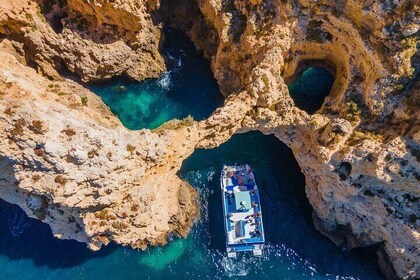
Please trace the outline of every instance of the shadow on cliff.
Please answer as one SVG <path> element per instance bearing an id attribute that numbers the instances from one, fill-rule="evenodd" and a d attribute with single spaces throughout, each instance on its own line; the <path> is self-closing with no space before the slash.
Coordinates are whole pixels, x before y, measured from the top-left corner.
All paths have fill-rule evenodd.
<path id="1" fill-rule="evenodd" d="M 38 220 L 30 218 L 25 213 L 18 205 L 11 204 L 0 198 L 0 256 L 4 256 L 10 260 L 31 259 L 36 266 L 47 266 L 51 268 L 63 268 L 76 266 L 92 258 L 101 258 L 113 252 L 119 246 L 113 245 L 107 246 L 96 252 L 89 250 L 85 244 L 72 240 L 61 240 L 53 236 L 50 227 L 46 224 Z M 10 160 L 6 157 L 0 157 L 0 187 L 7 187 L 8 182 L 17 182 L 13 170 Z"/>

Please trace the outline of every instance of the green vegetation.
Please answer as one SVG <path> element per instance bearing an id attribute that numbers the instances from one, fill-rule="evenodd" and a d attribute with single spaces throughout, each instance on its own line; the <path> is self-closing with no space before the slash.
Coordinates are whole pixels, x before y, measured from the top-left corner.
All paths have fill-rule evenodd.
<path id="1" fill-rule="evenodd" d="M 265 94 L 269 93 L 270 88 L 270 84 L 268 76 L 265 74 L 264 73 L 261 77 L 262 82 L 263 80 L 264 86 L 263 91 Z"/>
<path id="2" fill-rule="evenodd" d="M 361 114 L 361 110 L 356 102 L 352 101 L 350 101 L 346 103 L 347 107 L 348 107 L 347 112 L 352 115 L 359 115 Z"/>
<path id="3" fill-rule="evenodd" d="M 190 115 L 189 115 L 180 121 L 182 126 L 192 126 L 194 122 L 194 120 L 192 116 Z"/>
<path id="4" fill-rule="evenodd" d="M 175 130 L 184 127 L 188 127 L 193 125 L 195 121 L 191 115 L 189 115 L 182 120 L 174 119 L 166 122 L 160 126 L 152 130 L 152 132 L 159 133 L 160 133 L 166 130 Z"/>
<path id="5" fill-rule="evenodd" d="M 88 102 L 88 97 L 86 96 L 81 96 L 81 102 L 83 106 L 87 106 Z"/>
<path id="6" fill-rule="evenodd" d="M 45 197 L 41 197 L 42 201 L 41 206 L 39 209 L 32 210 L 32 213 L 40 220 L 44 220 L 46 217 L 48 206 L 47 199 Z"/>
<path id="7" fill-rule="evenodd" d="M 25 12 L 25 16 L 28 20 L 32 21 L 33 19 L 33 18 L 32 14 L 31 14 L 27 12 L 26 14 Z"/>
<path id="8" fill-rule="evenodd" d="M 115 221 L 112 223 L 112 227 L 116 229 L 120 230 L 128 228 L 128 225 L 123 222 L 119 221 Z"/>
<path id="9" fill-rule="evenodd" d="M 104 209 L 99 212 L 96 212 L 95 215 L 96 218 L 103 220 L 107 219 L 108 215 L 108 213 L 107 209 Z"/>
<path id="10" fill-rule="evenodd" d="M 383 135 L 379 134 L 375 134 L 374 132 L 368 131 L 361 131 L 355 130 L 348 140 L 349 145 L 351 146 L 355 146 L 363 140 L 371 140 L 383 143 L 384 141 Z"/>
<path id="11" fill-rule="evenodd" d="M 351 122 L 355 122 L 359 120 L 362 113 L 362 111 L 359 105 L 359 104 L 352 100 L 349 101 L 345 103 L 346 107 L 344 111 L 344 118 Z"/>

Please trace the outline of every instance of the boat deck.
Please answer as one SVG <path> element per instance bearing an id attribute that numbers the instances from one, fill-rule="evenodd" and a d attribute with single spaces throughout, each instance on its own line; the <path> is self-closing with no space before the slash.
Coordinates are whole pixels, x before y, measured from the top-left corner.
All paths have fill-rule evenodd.
<path id="1" fill-rule="evenodd" d="M 243 166 L 225 166 L 222 172 L 221 179 L 221 185 L 224 205 L 224 220 L 226 232 L 226 245 L 228 254 L 233 255 L 240 251 L 252 251 L 257 255 L 261 254 L 261 247 L 264 242 L 264 235 L 262 217 L 259 194 L 251 168 L 247 165 Z"/>

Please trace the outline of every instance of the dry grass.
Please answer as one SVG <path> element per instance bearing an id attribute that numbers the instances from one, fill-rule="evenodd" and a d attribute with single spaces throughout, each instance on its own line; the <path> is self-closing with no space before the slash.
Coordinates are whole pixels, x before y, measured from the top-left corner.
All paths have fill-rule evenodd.
<path id="1" fill-rule="evenodd" d="M 11 135 L 14 136 L 22 135 L 24 130 L 25 129 L 23 129 L 26 124 L 26 122 L 23 118 L 19 118 L 14 124 L 13 128 L 10 132 Z"/>
<path id="2" fill-rule="evenodd" d="M 126 149 L 128 152 L 133 153 L 135 151 L 136 147 L 130 144 L 127 144 Z"/>
<path id="3" fill-rule="evenodd" d="M 62 175 L 58 175 L 55 177 L 55 181 L 54 179 L 55 183 L 56 183 L 62 186 L 65 186 L 68 180 L 63 176 Z"/>
<path id="4" fill-rule="evenodd" d="M 36 174 L 32 176 L 33 181 L 39 181 L 41 178 L 42 177 L 38 174 Z"/>
<path id="5" fill-rule="evenodd" d="M 75 135 L 76 135 L 76 131 L 74 129 L 70 128 L 67 128 L 63 130 L 62 129 L 61 133 L 64 133 L 66 136 L 71 137 Z"/>
<path id="6" fill-rule="evenodd" d="M 44 132 L 44 126 L 42 121 L 40 120 L 33 120 L 31 125 L 30 128 L 34 133 L 39 134 L 43 134 Z"/>

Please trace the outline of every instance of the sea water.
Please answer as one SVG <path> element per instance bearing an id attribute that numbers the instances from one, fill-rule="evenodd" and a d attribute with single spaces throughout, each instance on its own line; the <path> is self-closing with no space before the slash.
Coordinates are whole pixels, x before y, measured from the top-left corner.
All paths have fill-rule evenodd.
<path id="1" fill-rule="evenodd" d="M 130 129 L 137 129 L 146 128 L 153 129 L 174 118 L 181 119 L 190 115 L 196 120 L 201 120 L 210 116 L 213 111 L 223 103 L 223 98 L 207 61 L 197 52 L 194 46 L 183 33 L 175 30 L 167 30 L 165 34 L 164 53 L 167 69 L 159 78 L 147 80 L 143 82 L 132 81 L 127 78 L 116 78 L 109 81 L 89 85 L 90 89 L 100 96 L 103 100 L 120 119 L 124 125 Z"/>
<path id="2" fill-rule="evenodd" d="M 217 148 L 209 150 L 197 150 L 183 164 L 178 176 L 190 183 L 199 193 L 201 217 L 186 239 L 172 237 L 172 241 L 166 246 L 148 249 L 144 252 L 112 244 L 96 252 L 89 251 L 84 244 L 69 240 L 60 240 L 53 237 L 48 226 L 39 221 L 28 218 L 20 208 L 0 200 L 0 279 L 38 280 L 51 279 L 69 280 L 92 279 L 283 279 L 382 279 L 373 253 L 362 250 L 347 253 L 342 251 L 314 228 L 311 218 L 311 207 L 305 195 L 305 179 L 290 149 L 273 136 L 266 136 L 257 131 L 244 134 L 234 135 L 231 139 Z M 177 71 L 168 72 L 156 80 L 150 80 L 146 93 L 149 97 L 142 97 L 145 83 L 136 83 L 118 79 L 106 84 L 96 85 L 103 99 L 129 128 L 154 127 L 173 117 L 183 117 L 190 114 L 198 119 L 205 118 L 221 103 L 220 93 L 213 88 L 209 91 L 205 87 L 210 84 L 218 89 L 207 65 L 205 68 L 201 56 L 187 49 L 192 47 L 183 36 L 175 36 L 170 56 L 181 53 L 185 60 L 174 62 Z M 260 193 L 267 244 L 262 258 L 247 254 L 240 255 L 237 259 L 226 258 L 219 175 L 223 164 L 248 163 L 253 167 Z M 172 93 L 176 96 L 176 108 L 162 116 L 168 108 L 166 102 L 173 105 Z M 196 98 L 201 93 L 214 100 L 207 103 L 206 98 Z M 114 90 L 122 83 L 128 88 L 124 91 Z M 185 100 L 176 94 L 179 92 L 188 92 Z M 156 99 L 160 101 L 152 106 Z"/>
<path id="3" fill-rule="evenodd" d="M 334 77 L 326 68 L 320 67 L 310 67 L 305 70 L 298 76 L 296 80 L 289 84 L 288 88 L 291 96 L 294 101 L 296 106 L 310 114 L 315 113 L 322 105 L 324 101 L 325 97 L 329 95 L 331 88 L 334 82 Z"/>
<path id="4" fill-rule="evenodd" d="M 227 142 L 216 149 L 206 150 L 198 150 L 183 163 L 179 176 L 194 186 L 199 193 L 201 209 L 201 217 L 186 239 L 175 238 L 166 246 L 149 249 L 143 252 L 115 245 L 107 246 L 97 252 L 91 252 L 82 244 L 75 241 L 54 239 L 47 225 L 29 218 L 17 207 L 4 202 L 0 202 L 0 279 L 77 279 L 250 279 L 383 279 L 378 270 L 375 257 L 371 252 L 361 251 L 346 253 L 342 251 L 314 228 L 311 218 L 311 208 L 304 192 L 305 180 L 290 149 L 273 136 L 266 136 L 258 132 L 250 132 L 245 134 L 235 135 Z M 241 163 L 249 163 L 253 168 L 260 191 L 267 245 L 263 257 L 257 257 L 247 254 L 241 255 L 236 259 L 226 258 L 221 196 L 219 182 L 220 171 L 224 163 L 228 164 Z"/>

